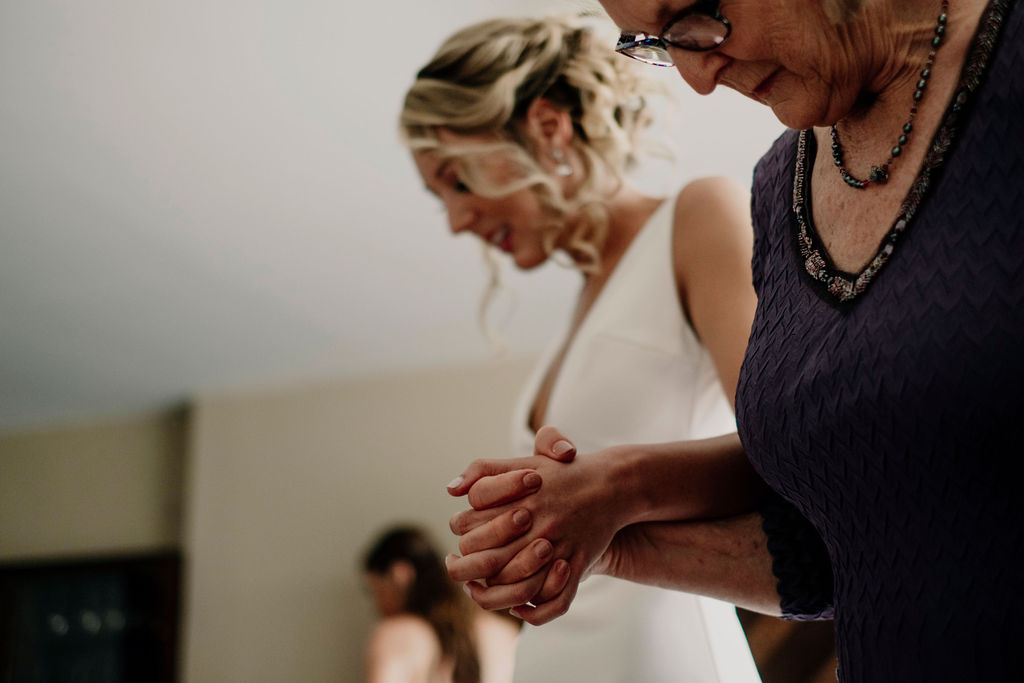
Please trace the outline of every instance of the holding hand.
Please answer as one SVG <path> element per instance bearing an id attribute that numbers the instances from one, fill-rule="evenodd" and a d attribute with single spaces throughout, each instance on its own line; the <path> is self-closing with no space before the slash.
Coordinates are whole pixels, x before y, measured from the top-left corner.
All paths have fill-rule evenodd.
<path id="1" fill-rule="evenodd" d="M 545 623 L 567 611 L 580 581 L 595 569 L 619 531 L 631 525 L 652 522 L 680 522 L 727 517 L 750 510 L 764 485 L 750 467 L 736 433 L 707 439 L 659 444 L 610 447 L 575 460 L 575 449 L 555 427 L 545 427 L 537 432 L 534 457 L 506 460 L 477 460 L 448 487 L 453 496 L 467 495 L 472 508 L 452 516 L 450 527 L 460 537 L 461 558 L 450 554 L 446 561 L 451 579 L 465 582 L 472 597 L 485 609 L 516 607 L 515 614 L 532 624 Z M 601 563 L 601 571 L 607 571 L 607 561 Z"/>
<path id="2" fill-rule="evenodd" d="M 538 430 L 534 457 L 514 460 L 482 460 L 474 462 L 449 490 L 452 495 L 468 494 L 472 508 L 452 517 L 451 531 L 461 536 L 459 547 L 464 557 L 447 557 L 449 573 L 454 580 L 465 581 L 473 598 L 486 609 L 516 608 L 515 613 L 531 623 L 541 624 L 566 612 L 580 582 L 608 546 L 617 528 L 613 511 L 614 489 L 607 480 L 608 469 L 602 466 L 605 451 L 574 462 L 575 448 L 552 426 Z M 487 588 L 475 582 L 486 579 Z"/>

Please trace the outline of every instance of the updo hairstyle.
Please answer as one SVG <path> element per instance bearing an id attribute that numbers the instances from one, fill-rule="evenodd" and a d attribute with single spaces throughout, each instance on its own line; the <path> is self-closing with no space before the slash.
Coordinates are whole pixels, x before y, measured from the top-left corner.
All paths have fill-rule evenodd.
<path id="1" fill-rule="evenodd" d="M 549 256 L 558 243 L 572 256 L 576 266 L 587 272 L 599 268 L 599 252 L 607 230 L 607 213 L 603 200 L 618 188 L 626 171 L 636 162 L 642 133 L 652 119 L 644 96 L 661 91 L 661 87 L 639 76 L 639 64 L 614 53 L 609 42 L 598 36 L 578 18 L 498 18 L 466 27 L 451 36 L 418 74 L 405 99 L 399 123 L 404 140 L 411 151 L 431 150 L 453 161 L 461 179 L 479 196 L 502 197 L 528 187 L 535 192 L 549 220 L 539 227 Z M 537 161 L 538 151 L 523 129 L 525 114 L 532 103 L 541 96 L 570 115 L 574 133 L 571 145 L 584 166 L 578 189 L 571 197 L 564 197 L 557 179 L 546 173 Z M 485 155 L 501 155 L 512 170 L 510 179 L 498 184 L 473 162 Z M 493 144 L 442 145 L 436 136 L 439 127 L 461 135 L 495 135 Z M 566 215 L 578 216 L 567 229 Z"/>

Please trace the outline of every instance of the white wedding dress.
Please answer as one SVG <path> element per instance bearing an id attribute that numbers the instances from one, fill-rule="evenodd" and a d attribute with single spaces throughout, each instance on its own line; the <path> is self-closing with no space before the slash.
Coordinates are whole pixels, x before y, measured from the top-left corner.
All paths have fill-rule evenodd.
<path id="1" fill-rule="evenodd" d="M 735 431 L 735 420 L 710 356 L 683 315 L 673 272 L 672 251 L 674 200 L 664 201 L 630 244 L 586 316 L 565 355 L 548 400 L 545 419 L 573 440 L 580 455 L 616 445 L 702 438 Z M 583 581 L 567 614 L 539 628 L 525 624 L 517 646 L 515 681 L 519 683 L 754 683 L 760 681 L 733 606 L 719 601 L 602 576 L 593 576 Z M 528 418 L 541 382 L 566 337 L 556 338 L 525 384 L 512 418 L 512 457 L 533 455 L 534 436 Z"/>

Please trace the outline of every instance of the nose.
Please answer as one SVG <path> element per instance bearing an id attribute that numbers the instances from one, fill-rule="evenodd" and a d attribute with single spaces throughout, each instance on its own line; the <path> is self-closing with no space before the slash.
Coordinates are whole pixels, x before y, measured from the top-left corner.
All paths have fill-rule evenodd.
<path id="1" fill-rule="evenodd" d="M 707 95 L 714 91 L 718 80 L 718 74 L 728 61 L 728 57 L 716 51 L 696 52 L 670 48 L 676 69 L 687 84 L 700 95 Z"/>
<path id="2" fill-rule="evenodd" d="M 447 201 L 446 207 L 451 232 L 455 235 L 471 229 L 476 221 L 477 217 L 476 212 L 473 207 L 466 202 L 458 201 Z"/>

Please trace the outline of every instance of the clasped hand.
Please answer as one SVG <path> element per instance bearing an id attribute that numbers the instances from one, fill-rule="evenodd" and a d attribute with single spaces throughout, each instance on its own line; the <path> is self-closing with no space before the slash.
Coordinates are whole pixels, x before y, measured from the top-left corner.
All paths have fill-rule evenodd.
<path id="1" fill-rule="evenodd" d="M 536 435 L 534 456 L 526 458 L 475 461 L 447 488 L 452 496 L 467 495 L 471 508 L 452 516 L 450 529 L 460 537 L 459 546 L 462 556 L 450 555 L 445 559 L 451 579 L 466 582 L 467 591 L 480 606 L 492 610 L 511 608 L 513 614 L 536 626 L 564 614 L 573 600 L 580 581 L 592 571 L 618 530 L 615 492 L 609 468 L 604 466 L 614 448 L 577 458 L 573 445 L 554 427 L 542 427 Z"/>

